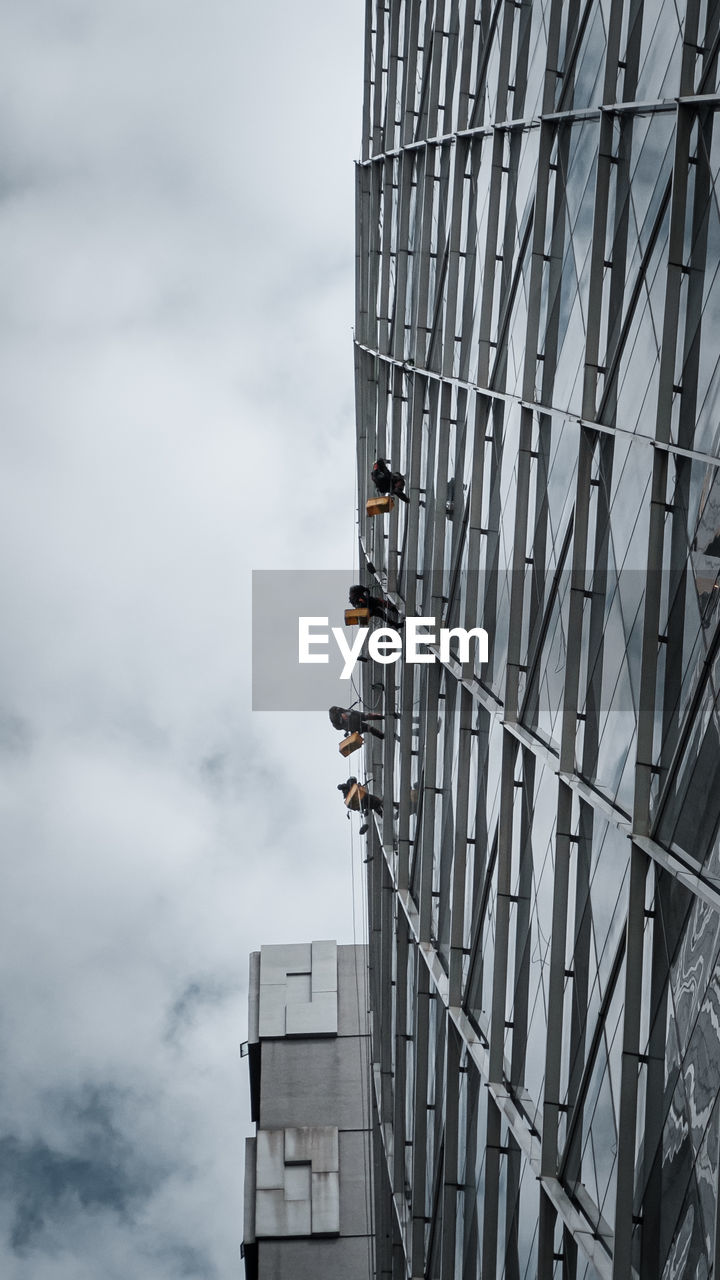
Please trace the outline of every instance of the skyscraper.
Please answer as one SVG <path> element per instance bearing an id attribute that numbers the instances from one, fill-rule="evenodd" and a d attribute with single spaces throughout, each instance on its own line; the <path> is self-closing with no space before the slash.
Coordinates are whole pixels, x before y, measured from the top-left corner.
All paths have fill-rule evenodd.
<path id="1" fill-rule="evenodd" d="M 357 306 L 355 340 L 361 565 L 364 583 L 384 586 L 411 615 L 489 631 L 490 656 L 383 667 L 386 703 L 401 711 L 395 733 L 367 746 L 373 788 L 395 798 L 369 836 L 370 977 L 376 1117 L 378 1276 L 668 1278 L 720 1275 L 718 1176 L 720 1057 L 720 734 L 719 730 L 720 432 L 720 255 L 717 0 L 441 0 L 368 3 L 362 158 L 357 167 Z M 370 468 L 379 455 L 405 474 L 411 501 L 384 516 L 365 516 Z M 379 666 L 363 666 L 365 705 L 378 706 Z"/>

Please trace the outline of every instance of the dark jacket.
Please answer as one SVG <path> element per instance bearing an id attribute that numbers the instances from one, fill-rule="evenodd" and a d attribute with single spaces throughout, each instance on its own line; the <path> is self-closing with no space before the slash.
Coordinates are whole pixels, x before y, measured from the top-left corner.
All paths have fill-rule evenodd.
<path id="1" fill-rule="evenodd" d="M 349 590 L 349 602 L 355 608 L 362 608 L 369 607 L 369 602 L 371 598 L 368 588 L 364 587 L 360 584 L 353 584 Z"/>
<path id="2" fill-rule="evenodd" d="M 385 495 L 390 493 L 392 488 L 392 474 L 386 463 L 383 459 L 378 459 L 374 464 L 371 474 L 372 481 L 379 493 Z"/>
<path id="3" fill-rule="evenodd" d="M 345 783 L 338 784 L 337 789 L 341 791 L 344 799 L 346 799 L 351 789 L 357 782 L 357 778 L 353 776 L 350 776 Z"/>
<path id="4" fill-rule="evenodd" d="M 329 717 L 333 727 L 346 733 L 362 732 L 364 720 L 363 714 L 358 710 L 344 709 L 340 707 L 334 706 L 329 709 Z"/>

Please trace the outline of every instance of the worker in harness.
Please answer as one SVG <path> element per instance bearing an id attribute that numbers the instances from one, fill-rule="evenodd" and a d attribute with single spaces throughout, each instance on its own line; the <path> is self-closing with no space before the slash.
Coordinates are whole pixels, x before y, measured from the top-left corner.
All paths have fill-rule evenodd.
<path id="1" fill-rule="evenodd" d="M 353 584 L 349 590 L 349 602 L 355 609 L 368 608 L 370 618 L 378 618 L 390 625 L 394 626 L 399 622 L 400 618 L 398 611 L 391 601 L 372 595 L 369 589 L 359 584 Z"/>
<path id="2" fill-rule="evenodd" d="M 382 495 L 391 495 L 408 504 L 410 500 L 405 493 L 405 477 L 399 472 L 392 472 L 385 461 L 381 458 L 376 460 L 372 468 L 371 477 L 377 491 Z"/>
<path id="3" fill-rule="evenodd" d="M 382 721 L 385 717 L 380 713 L 366 712 L 351 708 L 347 709 L 332 705 L 328 712 L 330 721 L 334 728 L 343 731 L 346 736 L 352 733 L 368 733 L 379 739 L 384 739 L 384 733 L 370 725 L 370 721 Z"/>

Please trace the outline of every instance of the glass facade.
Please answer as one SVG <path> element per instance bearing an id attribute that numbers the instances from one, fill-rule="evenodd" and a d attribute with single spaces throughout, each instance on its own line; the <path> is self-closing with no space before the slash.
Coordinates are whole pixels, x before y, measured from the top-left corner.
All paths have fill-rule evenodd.
<path id="1" fill-rule="evenodd" d="M 357 170 L 357 303 L 355 341 L 361 578 L 416 616 L 489 632 L 489 659 L 362 667 L 365 705 L 398 710 L 393 732 L 367 743 L 366 767 L 386 806 L 369 833 L 368 886 L 376 1144 L 376 1275 L 444 1280 L 611 1277 L 615 1280 L 720 1276 L 718 1173 L 720 1116 L 720 242 L 719 0 L 391 0 L 367 5 L 363 143 Z M 410 503 L 374 519 L 364 513 L 377 456 L 405 474 Z"/>

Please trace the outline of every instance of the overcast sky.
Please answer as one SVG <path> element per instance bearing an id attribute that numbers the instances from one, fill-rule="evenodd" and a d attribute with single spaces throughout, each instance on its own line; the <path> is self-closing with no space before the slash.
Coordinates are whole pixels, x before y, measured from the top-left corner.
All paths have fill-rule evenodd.
<path id="1" fill-rule="evenodd" d="M 8 0 L 0 9 L 0 589 L 0 814 L 3 861 L 0 1040 L 0 1273 L 4 1280 L 212 1280 L 241 1275 L 243 1139 L 249 1125 L 245 1067 L 237 1051 L 246 1034 L 246 956 L 264 942 L 353 938 L 352 873 L 361 856 L 338 795 L 337 738 L 323 716 L 250 713 L 250 573 L 253 568 L 347 568 L 355 551 L 352 339 L 354 256 L 353 162 L 360 147 L 363 3 L 248 4 L 243 0 Z M 356 932 L 362 937 L 361 901 L 355 894 Z"/>

